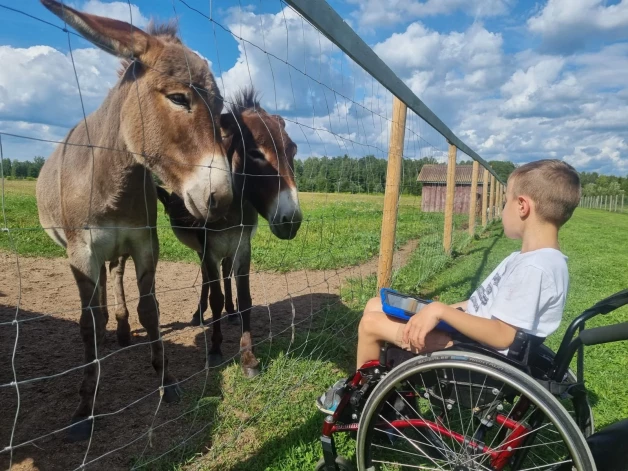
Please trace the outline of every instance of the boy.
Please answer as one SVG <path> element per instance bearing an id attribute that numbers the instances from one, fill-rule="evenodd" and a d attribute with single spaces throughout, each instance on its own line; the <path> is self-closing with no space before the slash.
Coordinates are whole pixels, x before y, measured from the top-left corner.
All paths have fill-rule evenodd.
<path id="1" fill-rule="evenodd" d="M 581 189 L 579 175 L 571 165 L 559 160 L 541 160 L 523 165 L 515 170 L 508 179 L 505 204 L 502 214 L 504 233 L 509 238 L 522 240 L 521 251 L 510 254 L 474 292 L 469 300 L 451 305 L 433 301 L 407 322 L 388 316 L 383 312 L 380 298 L 373 298 L 367 303 L 358 330 L 357 369 L 371 359 L 377 359 L 385 341 L 416 353 L 424 353 L 449 347 L 454 344 L 448 334 L 435 328 L 440 321 L 444 321 L 464 336 L 505 353 L 514 340 L 517 329 L 543 339 L 554 332 L 560 324 L 569 282 L 565 256 L 559 250 L 558 231 L 571 217 L 580 200 Z M 340 380 L 318 399 L 317 406 L 323 413 L 332 414 L 341 398 L 345 380 Z"/>

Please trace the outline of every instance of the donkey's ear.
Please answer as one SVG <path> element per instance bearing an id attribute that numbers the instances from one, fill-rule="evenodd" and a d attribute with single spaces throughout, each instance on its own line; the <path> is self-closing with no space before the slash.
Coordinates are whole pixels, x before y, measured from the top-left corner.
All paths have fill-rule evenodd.
<path id="1" fill-rule="evenodd" d="M 221 114 L 220 119 L 221 133 L 223 138 L 229 137 L 233 135 L 238 129 L 238 125 L 235 116 L 230 112 Z"/>
<path id="2" fill-rule="evenodd" d="M 278 121 L 281 126 L 281 127 L 285 129 L 285 120 L 279 115 L 272 115 L 272 117 Z"/>
<path id="3" fill-rule="evenodd" d="M 160 41 L 136 27 L 128 23 L 113 19 L 80 12 L 55 0 L 41 0 L 42 4 L 53 13 L 73 27 L 84 37 L 98 47 L 119 57 L 130 59 L 135 58 L 141 58 L 151 46 L 160 46 Z"/>

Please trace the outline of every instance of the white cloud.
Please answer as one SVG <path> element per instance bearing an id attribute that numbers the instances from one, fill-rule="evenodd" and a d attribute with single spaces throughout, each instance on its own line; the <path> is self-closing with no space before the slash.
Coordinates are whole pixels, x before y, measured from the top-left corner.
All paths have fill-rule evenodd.
<path id="1" fill-rule="evenodd" d="M 506 99 L 501 106 L 505 116 L 510 117 L 535 116 L 548 117 L 559 117 L 578 112 L 578 106 L 584 90 L 573 73 L 562 73 L 566 63 L 565 58 L 539 58 L 539 62 L 524 70 L 518 69 L 501 88 L 502 96 Z"/>
<path id="2" fill-rule="evenodd" d="M 0 130 L 4 133 L 20 136 L 25 136 L 20 138 L 4 135 L 2 138 L 2 145 L 4 158 L 23 160 L 31 160 L 36 156 L 41 156 L 47 158 L 52 152 L 56 146 L 56 142 L 62 142 L 68 131 L 69 128 L 21 121 L 0 121 Z M 38 140 L 27 139 L 28 137 L 38 139 Z"/>
<path id="3" fill-rule="evenodd" d="M 628 43 L 610 43 L 601 48 L 565 56 L 548 55 L 532 50 L 506 54 L 503 35 L 477 22 L 465 30 L 441 33 L 416 22 L 375 45 L 375 50 L 438 116 L 483 157 L 520 163 L 544 157 L 564 158 L 583 170 L 595 170 L 619 174 L 628 174 L 628 134 L 625 124 L 628 119 Z M 299 146 L 299 156 L 348 154 L 355 157 L 370 154 L 387 157 L 392 95 L 288 8 L 275 14 L 257 14 L 254 9 L 230 9 L 223 22 L 237 35 L 259 46 L 261 50 L 241 40 L 238 44 L 239 56 L 233 66 L 224 71 L 214 70 L 225 98 L 253 82 L 263 95 L 262 104 L 269 112 L 278 112 L 286 118 L 288 131 Z M 56 141 L 82 117 L 71 61 L 67 55 L 46 45 L 23 49 L 1 46 L 0 62 L 13 65 L 0 70 L 0 130 L 33 136 L 55 136 Z M 94 48 L 74 50 L 87 113 L 99 105 L 116 78 L 117 60 Z M 409 111 L 405 156 L 442 156 L 447 147 L 444 139 Z M 29 158 L 44 151 L 48 144 L 32 144 L 30 153 L 27 144 L 12 142 L 10 152 Z"/>
<path id="4" fill-rule="evenodd" d="M 441 118 L 446 122 L 452 122 L 461 108 L 450 106 L 455 102 L 463 102 L 489 96 L 502 84 L 505 77 L 504 55 L 502 50 L 503 40 L 500 34 L 489 32 L 481 24 L 474 24 L 465 31 L 444 34 L 428 29 L 419 21 L 408 26 L 404 32 L 391 35 L 388 39 L 375 45 L 374 50 L 407 84 L 418 96 L 432 107 L 442 110 Z"/>
<path id="5" fill-rule="evenodd" d="M 304 24 L 301 18 L 289 7 L 275 14 L 257 14 L 252 11 L 231 8 L 226 19 L 227 26 L 238 36 L 259 46 L 258 48 L 242 41 L 238 41 L 239 56 L 234 66 L 224 72 L 218 82 L 226 98 L 252 83 L 263 95 L 262 105 L 270 109 L 285 112 L 303 113 L 308 111 L 317 114 L 327 113 L 334 105 L 333 92 L 316 83 L 314 79 L 343 94 L 350 93 L 349 84 L 343 83 L 343 78 L 333 53 L 338 50 L 321 34 L 308 24 Z"/>
<path id="6" fill-rule="evenodd" d="M 12 66 L 0 68 L 0 121 L 22 121 L 70 127 L 83 117 L 74 70 L 70 56 L 48 46 L 35 46 L 27 48 L 14 48 L 10 46 L 0 46 L 0 63 Z M 73 49 L 73 56 L 86 113 L 90 112 L 100 105 L 110 88 L 117 80 L 116 70 L 119 65 L 118 59 L 96 48 Z"/>
<path id="7" fill-rule="evenodd" d="M 536 15 L 528 19 L 527 24 L 530 31 L 542 36 L 545 50 L 556 53 L 572 53 L 580 49 L 593 40 L 608 39 L 623 39 L 628 38 L 628 0 L 622 0 L 618 3 L 610 4 L 603 0 L 549 0 L 543 9 Z"/>
<path id="8" fill-rule="evenodd" d="M 88 0 L 81 4 L 77 5 L 78 9 L 87 13 L 116 19 L 130 23 L 138 27 L 143 28 L 148 24 L 149 20 L 142 15 L 138 6 L 134 4 L 130 4 L 122 1 L 117 1 L 109 2 L 97 0 Z"/>
<path id="9" fill-rule="evenodd" d="M 424 1 L 410 0 L 393 0 L 389 1 L 373 0 L 350 0 L 350 3 L 358 4 L 359 9 L 355 14 L 360 25 L 364 28 L 389 26 L 404 24 L 419 18 L 438 15 L 450 15 L 461 12 L 475 18 L 490 17 L 503 15 L 508 12 L 513 0 L 428 0 Z"/>

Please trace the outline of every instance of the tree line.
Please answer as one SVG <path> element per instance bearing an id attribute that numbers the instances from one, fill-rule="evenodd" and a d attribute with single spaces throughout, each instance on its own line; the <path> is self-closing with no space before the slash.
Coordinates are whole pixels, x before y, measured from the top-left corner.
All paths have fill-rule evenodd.
<path id="1" fill-rule="evenodd" d="M 293 163 L 299 192 L 384 193 L 386 178 L 387 160 L 370 155 L 359 158 L 353 158 L 345 155 L 334 157 L 309 157 L 303 160 L 298 159 Z M 596 172 L 581 172 L 580 176 L 583 188 L 583 196 L 598 196 L 622 194 L 628 194 L 628 177 L 621 177 L 601 175 Z M 420 159 L 403 159 L 401 189 L 402 194 L 421 195 L 422 184 L 417 181 L 417 177 L 423 165 L 439 163 L 433 157 L 427 157 Z M 4 177 L 15 179 L 37 178 L 45 160 L 42 156 L 37 156 L 31 161 L 13 160 L 6 158 L 2 160 L 2 173 Z M 489 161 L 491 166 L 504 182 L 518 166 L 511 161 Z M 459 162 L 459 164 L 473 164 L 470 160 Z"/>
<path id="2" fill-rule="evenodd" d="M 36 179 L 39 175 L 39 173 L 45 161 L 44 157 L 36 156 L 31 162 L 30 160 L 24 161 L 13 159 L 13 160 L 6 158 L 2 160 L 2 176 L 9 179 L 24 179 L 31 178 Z"/>

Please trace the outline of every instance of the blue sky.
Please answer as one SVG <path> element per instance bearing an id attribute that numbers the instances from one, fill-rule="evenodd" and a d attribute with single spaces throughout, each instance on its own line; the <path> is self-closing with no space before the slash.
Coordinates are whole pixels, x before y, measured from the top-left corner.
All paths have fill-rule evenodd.
<path id="1" fill-rule="evenodd" d="M 378 54 L 460 137 L 486 159 L 506 159 L 519 163 L 549 157 L 565 159 L 579 169 L 627 176 L 628 170 L 628 0 L 550 0 L 541 2 L 506 0 L 338 0 L 329 2 Z M 94 13 L 130 21 L 143 28 L 151 16 L 161 21 L 177 16 L 183 41 L 209 61 L 225 98 L 252 82 L 263 94 L 262 106 L 287 118 L 289 132 L 299 146 L 299 156 L 373 153 L 385 158 L 392 97 L 298 16 L 278 0 L 185 0 L 138 0 L 132 1 L 70 0 L 69 5 Z M 60 141 L 82 115 L 66 34 L 55 27 L 5 9 L 0 10 L 0 132 L 38 139 Z M 71 47 L 87 114 L 97 108 L 116 79 L 117 59 L 72 34 Z M 446 143 L 415 116 L 410 116 L 404 153 L 409 157 L 442 156 Z M 4 157 L 23 159 L 50 154 L 54 144 L 27 139 L 3 136 Z M 0 0 L 3 4 L 58 26 L 63 23 L 35 0 Z M 240 42 L 222 27 L 260 47 Z M 290 62 L 291 68 L 263 51 Z"/>

